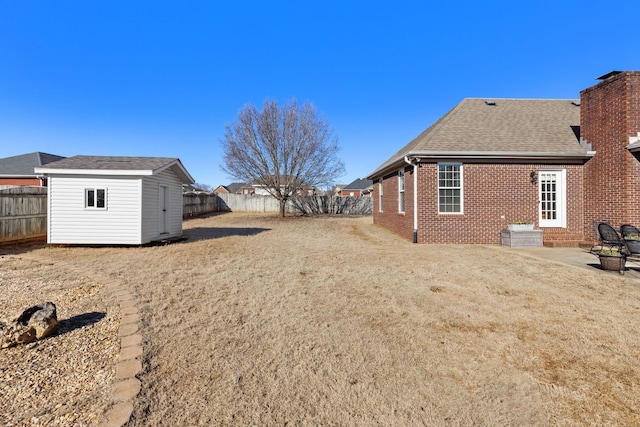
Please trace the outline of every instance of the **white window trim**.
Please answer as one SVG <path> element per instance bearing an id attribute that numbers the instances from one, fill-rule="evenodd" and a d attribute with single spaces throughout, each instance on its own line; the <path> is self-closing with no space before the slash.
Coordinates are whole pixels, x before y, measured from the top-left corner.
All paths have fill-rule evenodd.
<path id="1" fill-rule="evenodd" d="M 379 201 L 378 199 L 379 205 L 379 212 L 383 212 L 383 179 L 381 178 L 378 183 L 379 195 Z"/>
<path id="2" fill-rule="evenodd" d="M 84 188 L 84 205 L 85 209 L 90 210 L 106 210 L 108 205 L 107 200 L 107 188 L 93 187 L 95 188 Z M 100 189 L 104 191 L 104 207 L 97 207 L 97 193 Z M 89 206 L 88 203 L 89 198 L 88 195 L 89 191 L 94 191 L 94 206 Z"/>
<path id="3" fill-rule="evenodd" d="M 405 172 L 404 167 L 398 171 L 398 213 L 405 213 L 406 206 L 406 195 L 405 191 L 406 187 L 405 176 Z M 403 196 L 401 199 L 401 193 Z M 401 203 L 401 200 L 405 202 Z M 405 206 L 400 205 L 404 204 Z"/>
<path id="4" fill-rule="evenodd" d="M 464 214 L 464 175 L 463 170 L 464 168 L 463 163 L 448 162 L 446 163 L 438 163 L 437 176 L 438 183 L 437 186 L 438 213 L 438 215 L 460 215 Z M 459 166 L 460 182 L 460 212 L 441 212 L 440 205 L 440 188 L 439 182 L 440 166 Z"/>

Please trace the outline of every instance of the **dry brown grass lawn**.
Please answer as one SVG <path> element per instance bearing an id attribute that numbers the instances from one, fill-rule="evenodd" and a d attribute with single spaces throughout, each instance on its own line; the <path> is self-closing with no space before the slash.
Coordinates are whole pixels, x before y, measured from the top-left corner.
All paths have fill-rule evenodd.
<path id="1" fill-rule="evenodd" d="M 41 248 L 45 256 L 71 262 L 128 284 L 136 296 L 141 313 L 145 355 L 142 387 L 130 425 L 361 425 L 526 426 L 640 425 L 640 339 L 640 282 L 629 277 L 548 262 L 499 247 L 450 245 L 414 245 L 370 224 L 372 218 L 278 218 L 268 215 L 226 214 L 184 222 L 188 241 L 166 246 L 135 248 Z"/>

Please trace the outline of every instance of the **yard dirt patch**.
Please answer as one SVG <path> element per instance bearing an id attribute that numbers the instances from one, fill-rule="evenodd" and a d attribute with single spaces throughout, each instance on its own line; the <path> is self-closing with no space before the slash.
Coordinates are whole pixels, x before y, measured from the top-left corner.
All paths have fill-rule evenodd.
<path id="1" fill-rule="evenodd" d="M 533 426 L 640 425 L 640 343 L 636 326 L 640 323 L 640 281 L 625 276 L 550 262 L 501 247 L 474 245 L 415 245 L 371 224 L 371 218 L 279 218 L 268 215 L 232 213 L 185 221 L 186 242 L 164 246 L 125 248 L 51 247 L 31 250 L 29 254 L 80 266 L 98 275 L 124 283 L 137 296 L 144 353 L 141 393 L 136 400 L 130 425 L 432 425 L 436 426 L 521 425 Z"/>

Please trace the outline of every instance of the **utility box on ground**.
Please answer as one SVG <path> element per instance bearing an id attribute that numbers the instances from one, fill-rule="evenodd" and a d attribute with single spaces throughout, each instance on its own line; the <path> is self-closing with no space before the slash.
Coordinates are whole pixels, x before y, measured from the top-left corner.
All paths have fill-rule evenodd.
<path id="1" fill-rule="evenodd" d="M 501 230 L 501 245 L 515 248 L 520 247 L 543 247 L 542 230 L 513 231 L 509 230 Z"/>

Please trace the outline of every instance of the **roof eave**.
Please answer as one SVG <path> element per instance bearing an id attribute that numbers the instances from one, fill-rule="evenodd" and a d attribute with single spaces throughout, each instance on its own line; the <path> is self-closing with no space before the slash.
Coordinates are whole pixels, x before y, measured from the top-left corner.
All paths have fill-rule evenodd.
<path id="1" fill-rule="evenodd" d="M 36 174 L 57 175 L 100 175 L 119 176 L 128 175 L 141 176 L 154 175 L 154 170 L 128 170 L 106 169 L 67 169 L 55 168 L 37 167 L 34 169 Z"/>
<path id="2" fill-rule="evenodd" d="M 626 148 L 629 152 L 633 153 L 640 152 L 640 142 L 634 142 L 636 143 L 629 144 Z"/>
<path id="3" fill-rule="evenodd" d="M 425 161 L 451 160 L 498 161 L 530 161 L 538 163 L 548 161 L 558 162 L 559 161 L 587 161 L 595 155 L 595 151 L 587 151 L 579 153 L 573 153 L 523 152 L 509 152 L 505 151 L 485 152 L 469 152 L 461 151 L 457 152 L 445 151 L 435 151 L 423 152 L 417 151 L 415 152 L 408 152 L 395 158 L 391 162 L 384 165 L 373 172 L 366 178 L 372 180 L 383 174 L 393 170 L 406 163 L 405 158 L 412 160 Z M 637 149 L 640 150 L 640 143 Z"/>
<path id="4" fill-rule="evenodd" d="M 149 176 L 156 175 L 167 169 L 172 168 L 179 176 L 182 183 L 191 184 L 195 182 L 193 178 L 184 167 L 179 160 L 175 160 L 159 168 L 153 170 L 147 169 L 70 169 L 38 167 L 34 168 L 36 174 L 55 175 L 85 175 L 118 176 Z"/>
<path id="5" fill-rule="evenodd" d="M 174 168 L 174 172 L 176 172 L 180 177 L 183 184 L 192 184 L 196 182 L 193 178 L 184 167 L 179 159 L 177 159 L 153 171 L 153 175 L 157 174 L 167 169 Z"/>

